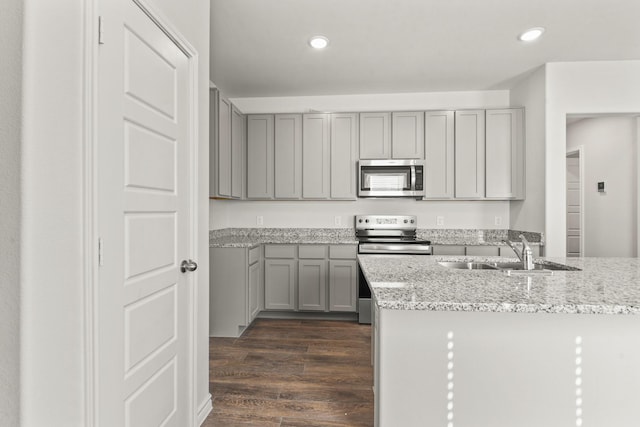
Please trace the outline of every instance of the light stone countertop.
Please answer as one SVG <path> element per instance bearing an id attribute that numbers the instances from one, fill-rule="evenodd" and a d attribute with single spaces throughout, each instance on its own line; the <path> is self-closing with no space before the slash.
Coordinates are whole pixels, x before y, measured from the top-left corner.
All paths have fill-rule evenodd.
<path id="1" fill-rule="evenodd" d="M 520 275 L 508 276 L 501 270 L 462 270 L 452 269 L 439 265 L 437 261 L 471 261 L 475 262 L 518 261 L 514 258 L 396 255 L 358 255 L 359 264 L 372 290 L 372 295 L 381 309 L 406 310 L 497 312 L 605 314 L 640 314 L 640 260 L 636 258 L 539 258 L 536 262 L 553 261 L 582 269 L 582 271 L 553 271 L 552 275 Z"/>

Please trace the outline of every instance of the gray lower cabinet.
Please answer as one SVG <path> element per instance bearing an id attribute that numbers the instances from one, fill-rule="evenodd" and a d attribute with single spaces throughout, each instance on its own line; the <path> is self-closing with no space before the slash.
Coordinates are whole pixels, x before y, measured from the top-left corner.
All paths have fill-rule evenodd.
<path id="1" fill-rule="evenodd" d="M 499 256 L 512 258 L 516 256 L 513 250 L 509 246 L 483 245 L 463 246 L 465 245 L 432 245 L 433 255 L 465 256 Z M 539 245 L 532 245 L 531 247 L 534 257 L 539 257 L 541 250 Z M 518 249 L 522 246 L 517 243 Z"/>
<path id="2" fill-rule="evenodd" d="M 471 256 L 499 256 L 499 246 L 477 245 L 479 246 L 466 246 L 466 255 Z"/>
<path id="3" fill-rule="evenodd" d="M 296 286 L 297 260 L 293 259 L 265 259 L 265 309 L 272 310 L 296 310 Z"/>
<path id="4" fill-rule="evenodd" d="M 330 285 L 329 290 L 329 311 L 355 312 L 357 308 L 357 291 L 358 287 L 357 280 L 357 261 L 353 260 L 339 260 L 331 259 L 329 262 L 329 281 Z"/>
<path id="5" fill-rule="evenodd" d="M 255 318 L 262 308 L 261 288 L 263 276 L 261 254 L 262 248 L 260 246 L 253 248 L 210 248 L 210 267 L 211 271 L 210 288 L 210 336 L 219 337 L 238 337 Z"/>
<path id="6" fill-rule="evenodd" d="M 459 256 L 457 255 L 463 256 L 466 254 L 466 250 L 465 246 L 461 245 L 432 245 L 432 251 L 433 255 L 446 255 Z"/>
<path id="7" fill-rule="evenodd" d="M 318 311 L 355 312 L 357 308 L 357 280 L 356 245 L 324 245 L 303 244 L 299 245 L 265 245 L 265 309 L 283 311 Z"/>
<path id="8" fill-rule="evenodd" d="M 325 311 L 327 308 L 326 293 L 327 295 L 327 260 L 320 260 L 300 259 L 298 262 L 298 309 L 301 311 Z"/>

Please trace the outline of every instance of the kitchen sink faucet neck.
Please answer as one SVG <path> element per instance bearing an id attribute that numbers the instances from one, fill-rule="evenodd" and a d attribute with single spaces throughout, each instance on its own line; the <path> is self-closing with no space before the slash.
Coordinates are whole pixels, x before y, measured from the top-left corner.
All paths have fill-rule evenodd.
<path id="1" fill-rule="evenodd" d="M 533 270 L 534 268 L 533 252 L 526 237 L 522 233 L 518 237 L 521 239 L 523 247 L 521 251 L 516 247 L 514 243 L 509 240 L 504 240 L 505 243 L 509 245 L 519 259 L 523 264 L 523 270 Z"/>

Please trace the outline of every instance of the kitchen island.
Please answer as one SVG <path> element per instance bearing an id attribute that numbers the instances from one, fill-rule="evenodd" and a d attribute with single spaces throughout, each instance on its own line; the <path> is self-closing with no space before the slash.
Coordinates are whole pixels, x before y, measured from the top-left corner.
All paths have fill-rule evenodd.
<path id="1" fill-rule="evenodd" d="M 359 263 L 373 293 L 373 347 L 376 426 L 404 426 L 496 427 L 507 426 L 636 426 L 640 417 L 640 315 L 640 264 L 639 259 L 601 258 L 548 259 L 575 267 L 581 271 L 555 271 L 550 275 L 535 273 L 509 276 L 499 270 L 459 270 L 443 267 L 438 261 L 505 261 L 501 258 L 416 256 L 406 255 L 358 255 Z"/>

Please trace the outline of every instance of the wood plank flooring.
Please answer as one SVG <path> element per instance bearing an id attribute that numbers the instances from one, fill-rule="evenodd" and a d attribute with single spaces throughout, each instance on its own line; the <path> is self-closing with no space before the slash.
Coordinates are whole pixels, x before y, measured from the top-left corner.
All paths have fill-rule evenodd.
<path id="1" fill-rule="evenodd" d="M 373 426 L 373 373 L 370 361 L 371 327 L 354 322 L 338 321 L 258 319 L 240 338 L 210 338 L 210 388 L 213 398 L 213 411 L 204 423 L 204 427 L 260 426 L 271 427 L 322 427 Z"/>

